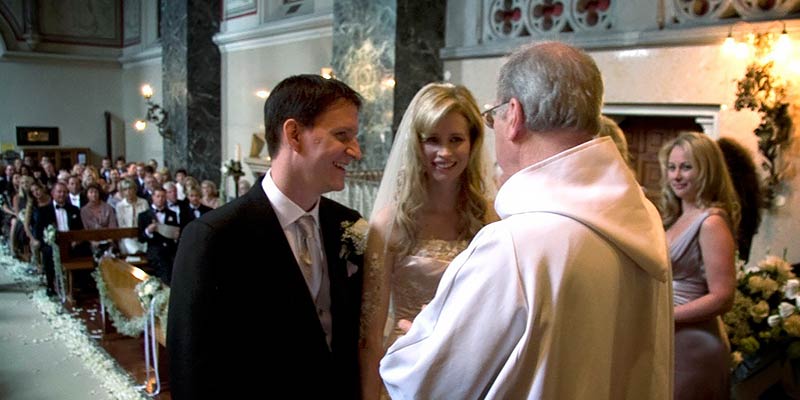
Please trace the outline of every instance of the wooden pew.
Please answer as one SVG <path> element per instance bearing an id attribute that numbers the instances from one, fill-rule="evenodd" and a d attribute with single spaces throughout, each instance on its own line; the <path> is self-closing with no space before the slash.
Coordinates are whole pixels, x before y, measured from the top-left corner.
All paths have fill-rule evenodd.
<path id="1" fill-rule="evenodd" d="M 134 318 L 146 316 L 149 308 L 143 307 L 136 292 L 136 286 L 140 283 L 149 280 L 149 275 L 140 269 L 119 259 L 109 256 L 105 256 L 100 260 L 99 267 L 100 275 L 105 285 L 108 300 L 112 302 L 117 310 L 127 318 Z M 146 366 L 145 386 L 149 396 L 156 396 L 161 391 L 161 384 L 158 366 L 158 348 L 153 339 L 166 348 L 166 331 L 165 327 L 156 315 L 154 327 L 150 327 L 147 319 L 145 320 L 144 355 Z M 104 310 L 103 323 L 105 329 L 105 312 Z"/>
<path id="2" fill-rule="evenodd" d="M 130 318 L 140 317 L 146 313 L 140 302 L 135 290 L 136 285 L 147 280 L 150 276 L 140 269 L 122 260 L 112 257 L 103 257 L 100 261 L 99 267 L 101 276 L 104 281 L 109 300 L 113 302 L 116 307 L 125 317 Z M 156 320 L 156 339 L 162 346 L 166 346 L 166 334 L 165 330 L 161 328 L 161 321 Z"/>
<path id="3" fill-rule="evenodd" d="M 71 244 L 75 242 L 111 240 L 117 240 L 131 237 L 138 238 L 138 228 L 132 227 L 130 228 L 117 228 L 69 231 L 59 232 L 56 233 L 56 242 L 59 247 L 61 262 L 67 281 L 67 297 L 71 299 L 73 283 L 72 275 L 73 271 L 94 269 L 95 263 L 92 255 L 73 257 L 70 254 Z"/>

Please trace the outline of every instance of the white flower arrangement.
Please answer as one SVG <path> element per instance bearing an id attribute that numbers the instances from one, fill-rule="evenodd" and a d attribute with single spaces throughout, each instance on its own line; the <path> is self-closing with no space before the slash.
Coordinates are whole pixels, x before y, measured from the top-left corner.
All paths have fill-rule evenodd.
<path id="1" fill-rule="evenodd" d="M 64 272 L 60 256 L 60 249 L 56 241 L 56 227 L 51 224 L 46 227 L 43 233 L 43 238 L 46 244 L 50 246 L 52 250 L 52 254 L 55 277 L 55 290 L 63 303 L 66 299 L 66 275 Z"/>
<path id="2" fill-rule="evenodd" d="M 92 274 L 96 284 L 101 301 L 113 325 L 118 333 L 132 337 L 138 337 L 144 330 L 145 319 L 144 315 L 132 318 L 127 317 L 115 306 L 114 302 L 110 300 L 107 287 L 99 269 L 95 269 Z"/>
<path id="3" fill-rule="evenodd" d="M 348 258 L 351 253 L 358 255 L 363 255 L 366 249 L 367 239 L 367 235 L 369 228 L 368 222 L 365 219 L 361 218 L 356 221 L 343 221 L 341 224 L 344 232 L 341 238 L 342 242 L 342 247 L 340 253 L 340 258 L 344 259 Z"/>
<path id="4" fill-rule="evenodd" d="M 151 275 L 148 279 L 136 285 L 135 290 L 138 298 L 145 312 L 149 313 L 151 301 L 153 303 L 154 312 L 156 319 L 160 322 L 162 330 L 166 330 L 170 289 L 157 277 Z"/>
<path id="5" fill-rule="evenodd" d="M 146 280 L 137 284 L 134 290 L 144 311 L 143 315 L 131 318 L 127 317 L 121 312 L 116 307 L 108 296 L 108 290 L 102 276 L 98 270 L 94 270 L 92 274 L 95 280 L 99 294 L 102 300 L 107 313 L 111 320 L 113 325 L 118 332 L 127 336 L 136 337 L 142 334 L 151 302 L 155 298 L 154 310 L 155 316 L 160 322 L 162 329 L 166 330 L 169 296 L 169 288 L 164 285 L 158 277 L 151 276 Z"/>

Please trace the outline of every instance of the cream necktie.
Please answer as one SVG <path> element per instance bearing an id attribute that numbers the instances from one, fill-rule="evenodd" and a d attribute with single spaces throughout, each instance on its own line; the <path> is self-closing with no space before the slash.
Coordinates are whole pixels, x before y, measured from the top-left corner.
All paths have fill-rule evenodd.
<path id="1" fill-rule="evenodd" d="M 319 251 L 315 237 L 316 227 L 314 218 L 310 215 L 306 214 L 299 218 L 296 222 L 298 229 L 298 242 L 299 263 L 302 272 L 313 298 L 316 299 L 321 284 L 320 273 Z"/>

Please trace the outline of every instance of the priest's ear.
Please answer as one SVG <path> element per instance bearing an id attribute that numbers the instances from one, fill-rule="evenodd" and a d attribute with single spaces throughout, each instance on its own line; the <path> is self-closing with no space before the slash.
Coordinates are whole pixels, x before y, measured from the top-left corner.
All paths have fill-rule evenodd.
<path id="1" fill-rule="evenodd" d="M 527 132 L 524 109 L 518 99 L 512 97 L 509 101 L 508 109 L 506 116 L 507 120 L 506 121 L 509 127 L 507 134 L 510 141 L 515 141 Z"/>

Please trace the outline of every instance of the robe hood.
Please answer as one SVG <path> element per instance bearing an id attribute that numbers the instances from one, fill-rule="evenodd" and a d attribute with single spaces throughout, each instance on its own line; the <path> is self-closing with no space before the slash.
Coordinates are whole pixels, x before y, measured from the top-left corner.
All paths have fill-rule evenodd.
<path id="1" fill-rule="evenodd" d="M 538 212 L 554 213 L 574 219 L 589 227 L 615 245 L 641 268 L 658 281 L 665 282 L 669 276 L 669 259 L 665 235 L 659 214 L 653 204 L 648 200 L 610 138 L 602 137 L 576 146 L 523 169 L 511 176 L 502 186 L 496 195 L 495 206 L 498 215 L 503 219 L 518 214 Z M 514 194 L 529 192 L 531 187 L 544 188 L 533 196 L 515 196 Z"/>

